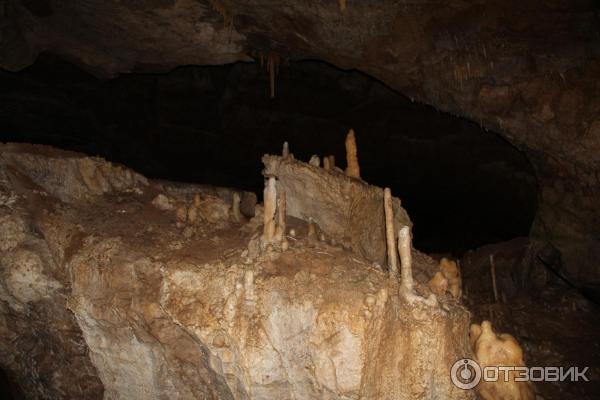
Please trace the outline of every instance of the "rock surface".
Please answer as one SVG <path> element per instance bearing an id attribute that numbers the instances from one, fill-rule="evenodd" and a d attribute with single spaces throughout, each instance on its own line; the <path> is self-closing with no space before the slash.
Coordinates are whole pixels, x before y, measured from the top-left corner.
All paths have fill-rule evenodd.
<path id="1" fill-rule="evenodd" d="M 312 242 L 299 232 L 286 253 L 267 251 L 250 259 L 246 247 L 260 232 L 259 216 L 239 224 L 227 218 L 228 212 L 218 221 L 201 221 L 177 228 L 174 210 L 157 208 L 152 202 L 160 193 L 177 204 L 193 204 L 195 191 L 202 200 L 225 205 L 226 201 L 195 188 L 164 189 L 168 184 L 144 180 L 141 176 L 105 162 L 40 146 L 0 145 L 0 210 L 2 246 L 0 250 L 0 363 L 15 377 L 29 398 L 98 399 L 198 399 L 315 399 L 472 399 L 474 394 L 453 387 L 448 373 L 455 360 L 471 354 L 467 337 L 469 312 L 448 297 L 440 297 L 437 307 L 405 302 L 398 294 L 398 282 L 359 255 L 326 243 Z M 432 259 L 415 251 L 414 264 L 417 290 L 427 295 L 426 283 L 438 266 Z M 301 232 L 306 223 L 291 217 L 288 225 Z M 94 165 L 94 179 L 80 172 L 80 166 Z M 59 177 L 74 187 L 55 183 Z"/>

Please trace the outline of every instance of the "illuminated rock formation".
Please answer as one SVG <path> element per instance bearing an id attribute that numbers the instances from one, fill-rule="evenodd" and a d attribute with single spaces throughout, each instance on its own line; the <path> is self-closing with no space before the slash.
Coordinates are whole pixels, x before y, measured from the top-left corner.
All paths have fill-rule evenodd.
<path id="1" fill-rule="evenodd" d="M 492 324 L 488 321 L 483 321 L 481 325 L 475 324 L 471 325 L 470 332 L 470 339 L 475 355 L 476 360 L 481 368 L 492 366 L 500 366 L 521 367 L 526 366 L 523 357 L 523 351 L 513 336 L 506 334 L 496 334 L 492 329 Z M 511 371 L 507 372 L 500 369 L 498 381 L 490 381 L 482 380 L 476 388 L 477 392 L 483 399 L 488 400 L 510 399 L 513 400 L 534 400 L 536 397 L 529 382 L 515 381 L 515 377 L 523 376 L 518 371 Z"/>

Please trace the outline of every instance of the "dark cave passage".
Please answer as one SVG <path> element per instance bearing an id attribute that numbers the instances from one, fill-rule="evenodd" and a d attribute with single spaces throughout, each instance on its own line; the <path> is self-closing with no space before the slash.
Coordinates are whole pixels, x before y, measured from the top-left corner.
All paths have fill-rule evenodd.
<path id="1" fill-rule="evenodd" d="M 269 75 L 257 64 L 236 64 L 214 67 L 181 67 L 167 74 L 131 74 L 109 81 L 101 81 L 60 59 L 46 55 L 20 73 L 0 72 L 0 83 L 5 89 L 1 95 L 0 128 L 2 141 L 42 143 L 104 157 L 131 167 L 149 177 L 243 188 L 261 193 L 263 184 L 260 172 L 262 153 L 280 153 L 283 141 L 288 141 L 296 158 L 307 160 L 314 154 L 321 156 L 333 154 L 339 166 L 345 167 L 344 137 L 350 127 L 356 131 L 363 179 L 372 184 L 391 187 L 394 194 L 401 198 L 414 223 L 415 247 L 427 252 L 459 254 L 471 248 L 528 234 L 536 209 L 536 184 L 530 164 L 523 154 L 496 134 L 484 130 L 473 122 L 438 112 L 434 108 L 415 103 L 368 76 L 355 71 L 343 71 L 321 62 L 293 62 L 281 66 L 276 82 L 276 98 L 269 99 Z"/>

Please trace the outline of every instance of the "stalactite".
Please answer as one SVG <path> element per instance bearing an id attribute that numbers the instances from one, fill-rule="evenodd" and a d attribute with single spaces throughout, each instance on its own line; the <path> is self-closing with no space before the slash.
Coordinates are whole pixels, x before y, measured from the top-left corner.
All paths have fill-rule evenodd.
<path id="1" fill-rule="evenodd" d="M 347 7 L 347 0 L 338 0 L 339 9 L 343 12 Z"/>
<path id="2" fill-rule="evenodd" d="M 254 58 L 258 57 L 260 64 L 261 70 L 265 64 L 266 64 L 266 69 L 269 76 L 270 98 L 275 98 L 275 77 L 279 72 L 279 68 L 281 61 L 281 57 L 277 54 L 273 53 L 269 53 L 265 54 L 263 51 L 253 52 Z M 266 57 L 266 63 L 265 62 Z"/>
<path id="3" fill-rule="evenodd" d="M 357 178 L 360 178 L 360 169 L 357 156 L 357 148 L 355 136 L 355 132 L 351 128 L 347 135 L 345 143 L 346 150 L 347 166 L 346 171 L 346 175 Z"/>
<path id="4" fill-rule="evenodd" d="M 384 206 L 386 226 L 387 251 L 388 255 L 388 266 L 390 274 L 396 277 L 398 272 L 397 259 L 397 253 L 394 232 L 393 212 L 391 190 L 388 188 L 384 188 Z"/>

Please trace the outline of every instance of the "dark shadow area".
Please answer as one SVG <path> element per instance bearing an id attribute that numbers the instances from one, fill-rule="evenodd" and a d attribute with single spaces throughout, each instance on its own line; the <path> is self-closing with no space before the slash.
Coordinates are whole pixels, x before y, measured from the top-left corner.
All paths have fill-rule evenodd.
<path id="1" fill-rule="evenodd" d="M 7 400 L 19 400 L 25 398 L 22 393 L 20 389 L 14 382 L 7 374 L 4 370 L 0 368 L 0 398 Z"/>
<path id="2" fill-rule="evenodd" d="M 268 73 L 257 64 L 237 64 L 214 67 L 181 67 L 165 75 L 131 74 L 109 81 L 100 81 L 63 60 L 47 55 L 19 74 L 1 71 L 0 140 L 43 143 L 96 155 L 124 164 L 150 177 L 236 187 L 261 192 L 261 154 L 280 152 L 283 141 L 287 140 L 295 157 L 307 161 L 312 154 L 335 155 L 338 166 L 345 168 L 344 138 L 350 127 L 356 131 L 363 178 L 369 183 L 391 187 L 394 194 L 401 198 L 413 221 L 415 247 L 427 252 L 460 254 L 467 249 L 528 234 L 536 207 L 536 186 L 531 167 L 524 155 L 497 135 L 486 131 L 470 121 L 439 112 L 430 107 L 413 103 L 374 79 L 356 71 L 343 71 L 321 62 L 295 62 L 281 66 L 276 82 L 276 98 L 270 100 Z"/>

